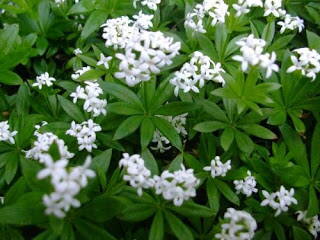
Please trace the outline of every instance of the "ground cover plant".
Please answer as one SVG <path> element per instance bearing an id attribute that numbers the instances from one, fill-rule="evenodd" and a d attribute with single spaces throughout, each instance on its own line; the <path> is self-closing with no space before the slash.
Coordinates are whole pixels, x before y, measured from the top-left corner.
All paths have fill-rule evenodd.
<path id="1" fill-rule="evenodd" d="M 183 240 L 255 240 L 302 240 L 317 239 L 320 230 L 319 211 L 320 170 L 320 2 L 299 0 L 57 0 L 0 0 L 0 239 L 11 240 L 29 239 L 42 240 L 148 240 L 176 239 Z"/>

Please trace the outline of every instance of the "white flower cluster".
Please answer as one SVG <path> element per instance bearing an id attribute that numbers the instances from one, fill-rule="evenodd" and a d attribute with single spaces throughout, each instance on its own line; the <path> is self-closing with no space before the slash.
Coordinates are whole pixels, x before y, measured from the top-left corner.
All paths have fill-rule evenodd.
<path id="1" fill-rule="evenodd" d="M 237 189 L 237 194 L 241 193 L 249 197 L 254 193 L 258 192 L 258 190 L 256 187 L 256 181 L 254 176 L 252 176 L 250 171 L 248 170 L 247 172 L 248 176 L 243 180 L 236 180 L 234 181 L 235 187 L 236 191 Z"/>
<path id="2" fill-rule="evenodd" d="M 7 141 L 12 144 L 16 143 L 15 142 L 14 137 L 17 133 L 17 131 L 10 131 L 10 125 L 9 127 L 8 121 L 4 121 L 0 122 L 0 141 Z"/>
<path id="3" fill-rule="evenodd" d="M 300 18 L 296 16 L 292 16 L 289 14 L 285 14 L 283 21 L 279 21 L 277 24 L 281 26 L 280 32 L 281 34 L 285 32 L 287 30 L 293 30 L 298 29 L 299 33 L 300 32 L 304 29 L 304 23 L 303 19 Z"/>
<path id="4" fill-rule="evenodd" d="M 194 169 L 186 169 L 182 163 L 181 169 L 176 171 L 172 173 L 167 170 L 163 171 L 160 176 L 154 176 L 154 187 L 156 191 L 156 194 L 162 194 L 163 198 L 167 200 L 172 200 L 175 206 L 182 206 L 183 202 L 191 198 L 196 196 L 196 187 L 201 181 L 194 176 Z"/>
<path id="5" fill-rule="evenodd" d="M 250 13 L 250 8 L 257 7 L 263 7 L 263 3 L 262 0 L 238 0 L 237 4 L 234 4 L 232 5 L 233 7 L 236 11 L 236 16 L 238 17 L 242 15 L 247 14 L 249 11 Z"/>
<path id="6" fill-rule="evenodd" d="M 80 86 L 78 86 L 74 92 L 69 95 L 73 98 L 73 102 L 75 103 L 80 99 L 84 100 L 84 102 L 83 109 L 87 112 L 92 113 L 93 117 L 96 117 L 102 114 L 102 115 L 106 115 L 106 110 L 107 100 L 98 98 L 102 93 L 103 95 L 103 90 L 102 90 L 97 82 L 89 81 L 85 81 L 86 86 L 84 88 Z"/>
<path id="7" fill-rule="evenodd" d="M 294 197 L 294 190 L 292 187 L 289 191 L 284 188 L 284 186 L 281 186 L 279 191 L 275 192 L 269 193 L 263 189 L 262 194 L 264 195 L 265 199 L 261 202 L 261 206 L 269 206 L 275 210 L 276 210 L 275 216 L 277 216 L 284 212 L 288 211 L 288 207 L 293 204 L 297 204 L 297 200 Z"/>
<path id="8" fill-rule="evenodd" d="M 187 132 L 185 128 L 186 123 L 187 119 L 187 113 L 176 116 L 159 116 L 169 121 L 176 131 L 179 134 L 183 137 L 187 137 Z M 156 145 L 156 146 L 149 147 L 153 150 L 158 151 L 162 153 L 170 149 L 171 149 L 170 141 L 164 136 L 161 133 L 158 129 L 156 129 L 153 136 L 152 142 L 157 144 Z"/>
<path id="9" fill-rule="evenodd" d="M 199 88 L 202 88 L 205 84 L 205 82 L 211 80 L 215 82 L 224 84 L 225 82 L 221 74 L 225 72 L 221 67 L 221 63 L 215 63 L 207 56 L 198 51 L 194 52 L 190 61 L 184 64 L 180 70 L 176 72 L 174 77 L 170 81 L 171 84 L 175 86 L 174 93 L 177 97 L 180 89 L 182 89 L 185 93 L 191 91 L 199 93 Z"/>
<path id="10" fill-rule="evenodd" d="M 142 190 L 151 188 L 155 189 L 156 194 L 161 194 L 164 199 L 173 201 L 174 205 L 181 206 L 185 200 L 195 196 L 196 192 L 195 187 L 199 184 L 199 180 L 194 176 L 193 169 L 187 169 L 181 164 L 181 169 L 176 171 L 172 173 L 167 170 L 163 171 L 160 176 L 156 175 L 151 178 L 151 173 L 144 165 L 144 161 L 140 155 L 136 154 L 131 156 L 127 153 L 124 153 L 122 158 L 119 163 L 119 167 L 124 167 L 125 173 L 123 179 L 129 182 L 132 187 L 136 188 L 139 196 L 143 195 L 142 194 Z"/>
<path id="11" fill-rule="evenodd" d="M 219 156 L 216 156 L 215 158 L 211 160 L 211 162 L 210 166 L 207 166 L 203 168 L 206 171 L 212 172 L 211 173 L 212 178 L 219 177 L 217 176 L 222 176 L 222 177 L 226 176 L 226 174 L 231 168 L 231 160 L 229 160 L 224 163 L 221 161 Z"/>
<path id="12" fill-rule="evenodd" d="M 316 76 L 320 71 L 320 55 L 316 50 L 307 48 L 300 48 L 293 51 L 298 54 L 298 57 L 294 55 L 291 56 L 291 60 L 293 64 L 292 66 L 287 69 L 287 72 L 290 73 L 296 71 L 301 71 L 302 75 L 303 75 L 314 80 L 315 80 Z"/>
<path id="13" fill-rule="evenodd" d="M 37 160 L 41 163 L 43 163 L 47 155 L 52 144 L 56 144 L 57 148 L 58 148 L 59 154 L 62 159 L 69 159 L 75 156 L 74 155 L 74 154 L 69 152 L 68 149 L 63 140 L 58 138 L 57 136 L 50 132 L 42 133 L 35 131 L 34 135 L 38 138 L 37 139 L 34 143 L 34 147 L 29 150 L 24 152 L 26 153 L 26 158 L 31 158 Z"/>
<path id="14" fill-rule="evenodd" d="M 139 11 L 138 15 L 134 15 L 133 18 L 134 20 L 135 18 L 134 26 L 139 27 L 137 28 L 142 29 L 146 30 L 152 27 L 153 27 L 152 19 L 155 17 L 152 15 L 145 14 L 141 11 Z"/>
<path id="15" fill-rule="evenodd" d="M 75 73 L 71 75 L 71 77 L 73 80 L 77 80 L 80 76 L 86 72 L 87 72 L 92 69 L 91 68 L 90 66 L 89 66 L 85 66 L 87 67 L 84 67 L 80 69 L 78 69 Z"/>
<path id="16" fill-rule="evenodd" d="M 160 73 L 160 68 L 172 64 L 172 59 L 179 54 L 179 51 L 181 46 L 181 42 L 174 42 L 174 39 L 171 37 L 167 37 L 161 32 L 142 31 L 138 34 L 134 34 L 131 38 L 127 43 L 123 53 L 117 53 L 116 56 L 120 61 L 119 68 L 119 72 L 115 72 L 115 77 L 121 79 L 125 79 L 128 86 L 133 86 L 143 81 L 147 81 L 151 78 L 150 74 L 156 74 Z"/>
<path id="17" fill-rule="evenodd" d="M 222 0 L 204 0 L 202 4 L 198 4 L 194 7 L 192 11 L 187 14 L 185 22 L 185 26 L 190 28 L 191 29 L 196 32 L 206 33 L 203 22 L 205 21 L 204 17 L 208 16 L 210 22 L 211 20 L 211 26 L 213 26 L 217 24 L 218 23 L 224 23 L 225 21 L 225 16 L 229 14 L 228 9 L 228 5 Z"/>
<path id="18" fill-rule="evenodd" d="M 307 211 L 297 211 L 298 216 L 297 217 L 297 221 L 301 221 L 307 225 L 308 225 L 308 229 L 310 233 L 314 236 L 315 240 L 316 238 L 317 240 L 318 232 L 320 232 L 320 222 L 318 218 L 318 215 L 308 218 L 307 215 Z"/>
<path id="19" fill-rule="evenodd" d="M 248 212 L 244 211 L 235 210 L 234 208 L 228 208 L 224 215 L 224 219 L 228 222 L 222 224 L 221 227 L 221 232 L 215 235 L 216 239 L 227 240 L 248 240 L 253 239 L 257 225 L 256 221 Z"/>
<path id="20" fill-rule="evenodd" d="M 106 69 L 109 69 L 109 62 L 112 58 L 111 56 L 105 57 L 103 53 L 100 54 L 100 59 L 97 63 L 98 67 L 99 65 L 103 65 Z"/>
<path id="21" fill-rule="evenodd" d="M 46 72 L 42 74 L 41 75 L 36 77 L 36 82 L 31 85 L 34 87 L 39 87 L 37 88 L 42 89 L 43 86 L 48 86 L 48 87 L 52 86 L 54 81 L 56 81 L 56 79 L 52 77 L 50 77 L 48 72 Z"/>
<path id="22" fill-rule="evenodd" d="M 287 12 L 283 9 L 282 8 L 282 0 L 265 0 L 264 7 L 265 13 L 264 11 L 264 16 L 269 16 L 271 14 L 275 17 L 281 17 L 285 15 L 286 13 Z"/>
<path id="23" fill-rule="evenodd" d="M 46 207 L 45 213 L 49 215 L 52 214 L 59 218 L 63 218 L 71 207 L 77 208 L 81 205 L 79 200 L 74 197 L 80 192 L 80 190 L 88 184 L 88 178 L 92 178 L 95 177 L 95 172 L 89 169 L 91 162 L 91 158 L 92 157 L 88 156 L 83 165 L 74 167 L 69 170 L 67 168 L 68 160 L 62 157 L 60 160 L 54 161 L 49 154 L 42 155 L 42 161 L 46 167 L 38 172 L 37 179 L 43 179 L 49 177 L 51 178 L 51 183 L 54 189 L 53 193 L 43 195 L 43 202 Z"/>
<path id="24" fill-rule="evenodd" d="M 80 124 L 78 124 L 73 121 L 72 121 L 70 129 L 66 131 L 66 134 L 77 138 L 77 140 L 79 147 L 79 151 L 85 149 L 89 152 L 91 152 L 93 148 L 97 148 L 97 145 L 95 144 L 96 136 L 96 132 L 98 132 L 102 130 L 102 129 L 99 124 L 94 123 L 92 119 L 88 119 L 90 120 L 83 122 Z"/>
<path id="25" fill-rule="evenodd" d="M 161 0 L 134 0 L 133 3 L 133 4 L 136 9 L 136 5 L 138 1 L 139 3 L 140 1 L 141 5 L 146 6 L 150 9 L 156 11 L 157 9 L 157 5 L 161 3 Z"/>
<path id="26" fill-rule="evenodd" d="M 137 193 L 140 197 L 141 196 L 143 192 L 142 191 L 143 189 L 147 189 L 153 187 L 154 183 L 153 179 L 151 177 L 151 172 L 144 165 L 144 161 L 141 157 L 140 155 L 136 154 L 130 156 L 128 153 L 124 153 L 122 158 L 119 163 L 119 166 L 124 168 L 125 169 L 125 173 L 123 177 L 124 180 L 129 182 L 131 186 L 137 189 Z"/>
<path id="27" fill-rule="evenodd" d="M 275 64 L 276 59 L 276 55 L 274 52 L 268 53 L 263 54 L 264 48 L 266 46 L 266 42 L 263 39 L 255 38 L 253 34 L 251 34 L 247 37 L 244 37 L 235 43 L 240 47 L 241 56 L 239 55 L 233 56 L 234 60 L 241 62 L 241 67 L 243 71 L 247 71 L 249 66 L 249 65 L 254 66 L 258 65 L 266 70 L 266 77 L 269 78 L 272 74 L 272 72 L 278 72 L 279 68 L 277 64 Z"/>

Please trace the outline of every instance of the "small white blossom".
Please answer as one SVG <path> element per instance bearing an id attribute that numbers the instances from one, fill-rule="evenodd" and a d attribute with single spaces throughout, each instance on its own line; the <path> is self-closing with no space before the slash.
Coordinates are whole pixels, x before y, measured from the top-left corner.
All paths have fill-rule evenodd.
<path id="1" fill-rule="evenodd" d="M 152 19 L 155 17 L 152 15 L 144 14 L 141 10 L 138 14 L 133 16 L 133 19 L 135 19 L 134 26 L 135 26 L 142 29 L 146 30 L 152 27 L 153 27 Z"/>
<path id="2" fill-rule="evenodd" d="M 221 63 L 215 63 L 207 56 L 198 51 L 193 53 L 191 60 L 183 65 L 179 72 L 175 72 L 175 76 L 170 81 L 171 84 L 175 86 L 174 92 L 177 97 L 180 89 L 182 89 L 185 93 L 191 91 L 199 93 L 199 88 L 202 88 L 205 84 L 205 82 L 211 80 L 218 83 L 225 84 L 225 82 L 221 74 L 225 72 L 221 67 Z"/>
<path id="3" fill-rule="evenodd" d="M 268 191 L 263 190 L 262 193 L 264 195 L 265 199 L 261 202 L 261 206 L 269 206 L 275 210 L 276 210 L 275 216 L 277 216 L 284 212 L 288 211 L 290 205 L 295 204 L 297 204 L 297 200 L 294 197 L 294 190 L 292 187 L 289 191 L 284 188 L 284 186 L 281 186 L 279 191 L 271 193 L 266 192 Z"/>
<path id="4" fill-rule="evenodd" d="M 297 221 L 300 221 L 306 224 L 308 227 L 309 232 L 313 235 L 315 239 L 317 238 L 318 234 L 319 231 L 320 233 L 320 222 L 318 218 L 318 215 L 316 215 L 312 217 L 307 217 L 307 211 L 298 211 L 295 213 L 299 214 L 297 216 Z"/>
<path id="5" fill-rule="evenodd" d="M 84 67 L 78 70 L 73 74 L 72 73 L 71 77 L 73 80 L 77 80 L 81 75 L 90 70 L 91 70 L 91 67 L 89 66 L 85 67 Z"/>
<path id="6" fill-rule="evenodd" d="M 291 56 L 291 60 L 293 64 L 293 65 L 287 69 L 287 72 L 290 73 L 296 71 L 301 71 L 302 75 L 303 75 L 314 80 L 315 80 L 316 76 L 320 71 L 320 55 L 316 50 L 307 48 L 300 48 L 293 51 L 298 54 L 298 58 L 294 55 Z"/>
<path id="7" fill-rule="evenodd" d="M 283 21 L 279 21 L 277 24 L 281 26 L 280 32 L 281 34 L 285 32 L 287 30 L 293 30 L 298 29 L 298 32 L 301 32 L 304 28 L 304 23 L 303 19 L 302 19 L 298 17 L 294 17 L 289 14 L 286 14 Z"/>
<path id="8" fill-rule="evenodd" d="M 77 56 L 80 55 L 83 53 L 81 49 L 77 48 L 72 52 Z"/>
<path id="9" fill-rule="evenodd" d="M 3 121 L 1 122 L 0 123 L 0 141 L 4 141 L 8 142 L 12 144 L 16 143 L 15 142 L 14 136 L 19 132 L 15 131 L 10 131 L 10 127 L 8 123 L 8 121 Z"/>
<path id="10" fill-rule="evenodd" d="M 97 63 L 98 67 L 99 65 L 103 65 L 106 69 L 109 69 L 109 62 L 112 58 L 111 56 L 105 57 L 104 54 L 101 53 L 100 55 L 100 59 Z"/>
<path id="11" fill-rule="evenodd" d="M 130 156 L 128 153 L 124 153 L 122 158 L 119 163 L 119 166 L 124 168 L 125 169 L 125 173 L 123 177 L 124 180 L 129 182 L 131 186 L 137 189 L 137 193 L 140 197 L 143 193 L 143 189 L 147 189 L 153 187 L 154 183 L 153 179 L 151 177 L 151 172 L 144 165 L 144 161 L 141 157 L 140 155 L 136 154 Z"/>
<path id="12" fill-rule="evenodd" d="M 97 145 L 95 144 L 96 138 L 96 132 L 98 132 L 102 130 L 99 124 L 94 123 L 92 119 L 88 119 L 90 120 L 80 123 L 82 124 L 77 124 L 73 121 L 71 124 L 71 128 L 65 132 L 67 133 L 65 134 L 70 135 L 76 137 L 78 142 L 79 148 L 80 151 L 84 149 L 85 149 L 89 152 L 91 152 L 93 148 L 97 148 Z"/>
<path id="13" fill-rule="evenodd" d="M 154 11 L 158 10 L 157 9 L 157 4 L 158 6 L 161 2 L 161 0 L 135 0 L 133 1 L 133 5 L 136 9 L 136 3 L 139 2 L 142 4 L 140 5 L 146 6 L 150 9 Z"/>
<path id="14" fill-rule="evenodd" d="M 42 89 L 42 86 L 48 86 L 48 87 L 52 86 L 54 81 L 56 81 L 56 79 L 52 77 L 51 78 L 47 72 L 46 72 L 42 74 L 41 75 L 36 77 L 36 82 L 31 85 L 34 87 L 39 87 L 37 88 Z"/>
<path id="15" fill-rule="evenodd" d="M 256 181 L 254 176 L 252 176 L 250 171 L 247 171 L 248 176 L 243 180 L 236 180 L 234 181 L 235 189 L 237 190 L 237 194 L 241 193 L 249 197 L 254 193 L 258 192 L 258 190 L 256 187 Z"/>
<path id="16" fill-rule="evenodd" d="M 229 160 L 224 163 L 221 161 L 219 156 L 216 156 L 215 158 L 211 160 L 211 162 L 210 166 L 207 166 L 203 168 L 205 171 L 209 171 L 211 174 L 212 178 L 219 177 L 217 176 L 222 176 L 222 177 L 226 176 L 226 174 L 231 168 L 231 160 Z"/>
<path id="17" fill-rule="evenodd" d="M 257 226 L 256 220 L 247 212 L 245 211 L 240 211 L 236 210 L 233 208 L 228 208 L 224 215 L 224 220 L 228 222 L 222 224 L 221 227 L 221 232 L 215 235 L 216 238 L 222 240 L 249 240 L 253 239 Z"/>
<path id="18" fill-rule="evenodd" d="M 193 10 L 186 15 L 186 18 L 184 24 L 185 26 L 190 28 L 191 29 L 196 32 L 205 33 L 206 33 L 206 29 L 205 31 L 203 24 L 203 20 L 205 16 L 206 13 L 202 4 L 197 4 Z"/>
<path id="19" fill-rule="evenodd" d="M 263 7 L 263 3 L 262 0 L 238 0 L 237 4 L 234 4 L 232 5 L 233 7 L 236 11 L 236 16 L 238 17 L 242 15 L 247 14 L 249 11 L 250 13 L 250 8 L 257 7 Z"/>
<path id="20" fill-rule="evenodd" d="M 264 6 L 265 12 L 264 11 L 264 16 L 269 16 L 271 14 L 275 17 L 281 17 L 285 15 L 286 13 L 286 11 L 280 7 L 282 7 L 282 0 L 265 0 Z"/>
<path id="21" fill-rule="evenodd" d="M 270 53 L 272 54 L 268 53 L 262 54 L 260 57 L 260 67 L 266 69 L 266 78 L 272 77 L 271 76 L 273 72 L 277 72 L 279 71 L 279 67 L 276 63 L 275 65 L 276 57 L 276 56 L 275 52 Z"/>

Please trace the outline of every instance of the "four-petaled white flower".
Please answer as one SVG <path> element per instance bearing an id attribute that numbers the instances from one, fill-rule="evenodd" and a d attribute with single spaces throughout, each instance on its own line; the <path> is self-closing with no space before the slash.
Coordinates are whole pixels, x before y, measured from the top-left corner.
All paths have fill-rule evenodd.
<path id="1" fill-rule="evenodd" d="M 32 86 L 37 87 L 40 89 L 42 89 L 42 86 L 48 86 L 48 87 L 52 86 L 54 81 L 55 81 L 57 80 L 53 77 L 50 77 L 48 72 L 46 72 L 42 74 L 41 75 L 36 77 L 36 82 L 32 84 Z"/>

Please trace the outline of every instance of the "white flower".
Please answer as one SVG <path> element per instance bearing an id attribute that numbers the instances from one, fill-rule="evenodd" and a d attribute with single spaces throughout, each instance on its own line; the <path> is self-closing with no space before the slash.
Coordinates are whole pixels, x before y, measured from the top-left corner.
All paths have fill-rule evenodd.
<path id="1" fill-rule="evenodd" d="M 247 14 L 250 10 L 250 8 L 255 7 L 263 7 L 263 3 L 262 0 L 238 0 L 237 4 L 234 4 L 232 5 L 233 7 L 236 11 L 236 16 L 238 17 L 242 15 Z"/>
<path id="2" fill-rule="evenodd" d="M 297 204 L 297 201 L 294 197 L 294 189 L 292 188 L 291 187 L 290 191 L 286 190 L 283 186 L 281 186 L 279 191 L 275 192 L 269 194 L 267 191 L 263 190 L 262 193 L 264 195 L 265 199 L 261 202 L 261 206 L 269 206 L 275 210 L 276 210 L 275 215 L 276 216 L 280 215 L 283 211 L 284 212 L 288 211 L 290 205 L 295 204 Z"/>
<path id="3" fill-rule="evenodd" d="M 134 26 L 135 26 L 142 29 L 146 30 L 152 27 L 153 27 L 153 25 L 152 20 L 154 16 L 153 15 L 149 15 L 145 14 L 141 11 L 139 11 L 138 15 L 134 15 L 133 18 L 134 20 L 135 18 Z"/>
<path id="4" fill-rule="evenodd" d="M 249 197 L 254 193 L 258 192 L 258 190 L 256 187 L 256 181 L 254 177 L 255 176 L 252 176 L 250 171 L 247 171 L 248 176 L 243 180 L 236 180 L 234 181 L 235 187 L 236 191 L 237 189 L 237 194 L 241 193 Z"/>
<path id="5" fill-rule="evenodd" d="M 307 48 L 300 48 L 293 51 L 298 54 L 298 57 L 294 56 L 296 55 L 291 56 L 291 60 L 293 64 L 292 66 L 287 69 L 287 72 L 290 73 L 298 70 L 301 71 L 302 75 L 303 75 L 314 80 L 315 80 L 316 76 L 320 71 L 320 55 L 316 50 Z"/>
<path id="6" fill-rule="evenodd" d="M 46 157 L 44 162 L 43 162 L 45 165 L 47 167 L 38 172 L 38 176 L 37 174 L 38 179 L 43 179 L 50 176 L 52 178 L 52 182 L 54 183 L 59 182 L 59 181 L 67 176 L 67 172 L 65 168 L 68 164 L 68 160 L 66 159 L 61 159 L 57 161 L 54 161 L 51 156 L 47 154 L 47 157 Z"/>
<path id="7" fill-rule="evenodd" d="M 157 9 L 157 5 L 161 3 L 161 0 L 134 0 L 133 4 L 136 9 L 136 3 L 139 2 L 144 6 L 146 6 L 150 9 L 156 11 Z"/>
<path id="8" fill-rule="evenodd" d="M 109 69 L 109 62 L 112 58 L 111 56 L 107 57 L 103 56 L 105 55 L 101 53 L 100 55 L 100 59 L 97 63 L 97 65 L 105 65 L 103 66 L 107 69 Z"/>
<path id="9" fill-rule="evenodd" d="M 206 29 L 205 31 L 203 24 L 203 20 L 205 16 L 205 12 L 206 13 L 202 4 L 197 4 L 193 10 L 186 15 L 186 19 L 184 23 L 185 26 L 190 28 L 191 29 L 196 32 L 205 33 L 206 33 Z"/>
<path id="10" fill-rule="evenodd" d="M 69 179 L 78 183 L 81 187 L 85 187 L 88 183 L 88 178 L 94 178 L 96 175 L 94 171 L 90 169 L 89 168 L 91 164 L 92 160 L 91 156 L 87 156 L 87 157 L 83 165 L 72 168 L 72 169 L 69 175 Z"/>
<path id="11" fill-rule="evenodd" d="M 162 135 L 160 131 L 156 129 L 153 135 L 153 136 L 152 142 L 157 144 L 155 145 L 157 146 L 153 146 L 149 147 L 153 150 L 158 151 L 161 153 L 162 153 L 170 149 L 171 149 L 170 141 L 164 136 Z"/>
<path id="12" fill-rule="evenodd" d="M 225 72 L 221 67 L 221 63 L 215 63 L 207 56 L 198 51 L 193 53 L 191 60 L 183 65 L 179 72 L 175 72 L 175 77 L 170 80 L 170 83 L 175 86 L 174 92 L 177 97 L 180 88 L 185 92 L 192 91 L 198 93 L 200 88 L 204 86 L 206 81 L 210 81 L 211 80 L 215 82 L 220 83 L 224 86 L 224 80 L 221 74 Z"/>
<path id="13" fill-rule="evenodd" d="M 65 134 L 70 135 L 76 137 L 78 142 L 79 148 L 80 151 L 84 149 L 85 149 L 89 152 L 91 152 L 93 148 L 97 148 L 96 143 L 95 145 L 96 136 L 96 132 L 98 132 L 102 130 L 99 124 L 94 123 L 92 119 L 88 119 L 90 120 L 80 123 L 82 124 L 77 124 L 73 121 L 71 124 L 71 128 L 65 132 L 67 133 Z"/>
<path id="14" fill-rule="evenodd" d="M 285 15 L 286 13 L 286 11 L 280 7 L 282 7 L 282 0 L 265 0 L 264 7 L 265 9 L 264 16 L 267 16 L 271 14 L 276 17 L 281 17 Z"/>
<path id="15" fill-rule="evenodd" d="M 194 176 L 193 169 L 186 169 L 182 163 L 181 169 L 171 173 L 167 170 L 163 172 L 160 176 L 154 176 L 153 181 L 154 179 L 154 187 L 156 191 L 156 194 L 161 194 L 165 200 L 172 200 L 175 206 L 182 206 L 183 202 L 191 198 L 196 196 L 196 187 L 201 181 Z"/>
<path id="16" fill-rule="evenodd" d="M 8 123 L 8 121 L 4 121 L 0 122 L 0 141 L 6 141 L 12 144 L 13 144 L 15 143 L 14 136 L 19 132 L 15 131 L 10 132 L 10 127 Z"/>
<path id="17" fill-rule="evenodd" d="M 76 103 L 78 99 L 85 99 L 87 98 L 87 94 L 85 94 L 85 89 L 80 86 L 77 86 L 76 91 L 71 93 L 70 95 L 73 99 L 73 103 Z"/>
<path id="18" fill-rule="evenodd" d="M 147 189 L 153 187 L 154 183 L 153 179 L 151 177 L 151 172 L 144 165 L 144 161 L 141 157 L 140 155 L 136 154 L 130 156 L 128 153 L 124 153 L 122 158 L 119 163 L 119 166 L 124 168 L 125 169 L 125 173 L 123 177 L 124 180 L 129 182 L 131 186 L 137 189 L 137 193 L 140 197 L 143 193 L 143 189 Z"/>
<path id="19" fill-rule="evenodd" d="M 283 21 L 279 21 L 277 24 L 281 26 L 280 33 L 284 33 L 287 29 L 292 30 L 298 29 L 299 33 L 300 32 L 302 31 L 304 27 L 304 23 L 303 19 L 302 19 L 298 17 L 294 17 L 289 14 L 286 14 Z"/>
<path id="20" fill-rule="evenodd" d="M 77 48 L 72 52 L 77 56 L 80 55 L 83 53 L 81 49 Z"/>
<path id="21" fill-rule="evenodd" d="M 211 173 L 212 178 L 219 177 L 217 176 L 222 176 L 222 177 L 226 176 L 226 174 L 231 168 L 231 160 L 229 160 L 226 162 L 225 163 L 221 162 L 220 158 L 221 157 L 217 156 L 215 158 L 211 160 L 211 162 L 210 166 L 207 166 L 203 168 L 206 171 L 210 171 Z"/>
<path id="22" fill-rule="evenodd" d="M 37 86 L 40 89 L 42 89 L 42 86 L 48 86 L 48 87 L 52 86 L 54 81 L 56 81 L 56 79 L 52 77 L 51 78 L 47 72 L 46 72 L 42 74 L 41 75 L 36 77 L 36 82 L 31 85 L 35 87 Z"/>
<path id="23" fill-rule="evenodd" d="M 81 75 L 90 70 L 91 70 L 91 67 L 89 66 L 85 67 L 84 67 L 78 70 L 73 74 L 72 73 L 71 77 L 73 80 L 77 80 Z"/>
<path id="24" fill-rule="evenodd" d="M 236 210 L 233 208 L 228 208 L 224 215 L 224 220 L 228 222 L 222 224 L 221 227 L 221 232 L 215 235 L 216 239 L 227 240 L 249 240 L 253 239 L 257 226 L 256 220 L 247 212 L 245 211 L 240 211 Z"/>
<path id="25" fill-rule="evenodd" d="M 276 63 L 275 65 L 276 57 L 276 56 L 275 52 L 272 52 L 271 55 L 269 53 L 263 54 L 260 57 L 260 65 L 261 67 L 266 69 L 266 78 L 267 78 L 271 77 L 272 73 L 273 72 L 277 72 L 279 71 L 279 67 Z"/>

